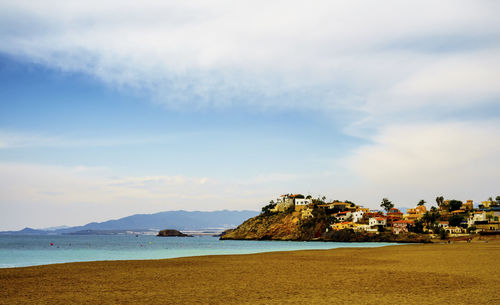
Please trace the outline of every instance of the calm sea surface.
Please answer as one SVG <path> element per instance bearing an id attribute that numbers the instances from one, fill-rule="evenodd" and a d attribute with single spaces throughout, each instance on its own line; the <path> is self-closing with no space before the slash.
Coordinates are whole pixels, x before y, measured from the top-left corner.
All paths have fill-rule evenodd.
<path id="1" fill-rule="evenodd" d="M 390 245 L 390 243 L 349 243 L 315 242 L 265 241 L 221 241 L 216 237 L 159 237 L 147 235 L 88 235 L 52 235 L 46 236 L 14 235 L 0 235 L 0 268 L 17 267 L 69 262 L 107 260 L 130 260 L 170 258 L 192 256 L 224 254 L 243 254 L 278 251 L 313 249 L 328 249 L 344 247 L 376 247 Z"/>

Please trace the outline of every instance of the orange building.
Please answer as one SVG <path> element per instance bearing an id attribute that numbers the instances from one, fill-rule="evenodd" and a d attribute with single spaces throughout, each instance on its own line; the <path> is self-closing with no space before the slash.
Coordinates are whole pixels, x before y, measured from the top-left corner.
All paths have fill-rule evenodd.
<path id="1" fill-rule="evenodd" d="M 404 215 L 404 218 L 408 220 L 417 220 L 421 218 L 427 211 L 426 207 L 423 204 L 422 206 L 418 206 L 415 208 L 413 208 L 407 209 L 407 214 Z"/>

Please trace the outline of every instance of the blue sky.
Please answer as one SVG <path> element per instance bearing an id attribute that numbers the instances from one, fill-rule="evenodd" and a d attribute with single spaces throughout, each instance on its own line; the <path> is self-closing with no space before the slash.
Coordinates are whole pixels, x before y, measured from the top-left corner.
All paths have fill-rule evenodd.
<path id="1" fill-rule="evenodd" d="M 240 177 L 257 174 L 272 166 L 286 172 L 290 168 L 314 167 L 314 159 L 324 152 L 334 157 L 337 149 L 345 150 L 361 142 L 338 131 L 340 125 L 318 111 L 297 111 L 293 110 L 271 111 L 255 110 L 249 107 L 231 107 L 224 109 L 173 110 L 137 96 L 132 92 L 105 87 L 94 79 L 83 75 L 52 70 L 36 64 L 27 63 L 11 57 L 4 57 L 1 62 L 2 100 L 10 102 L 2 104 L 2 131 L 16 135 L 38 137 L 38 143 L 19 143 L 0 151 L 3 160 L 14 162 L 33 162 L 69 166 L 81 163 L 87 166 L 107 166 L 137 174 L 170 172 L 175 175 L 196 175 L 203 173 L 217 176 L 230 174 Z M 296 159 L 304 159 L 304 165 L 295 164 Z M 291 148 L 285 155 L 282 150 L 287 146 Z"/>
<path id="2" fill-rule="evenodd" d="M 82 224 L 130 215 L 168 210 L 257 209 L 282 192 L 296 192 L 325 195 L 331 199 L 348 199 L 375 209 L 383 197 L 389 197 L 399 206 L 412 207 L 422 198 L 431 203 L 436 196 L 480 201 L 500 193 L 495 178 L 500 169 L 500 22 L 495 14 L 500 7 L 495 1 L 389 1 L 383 6 L 364 1 L 319 1 L 306 5 L 298 1 L 244 1 L 236 3 L 216 0 L 196 4 L 173 1 L 167 3 L 114 1 L 104 3 L 48 1 L 3 1 L 0 10 L 0 229 Z"/>

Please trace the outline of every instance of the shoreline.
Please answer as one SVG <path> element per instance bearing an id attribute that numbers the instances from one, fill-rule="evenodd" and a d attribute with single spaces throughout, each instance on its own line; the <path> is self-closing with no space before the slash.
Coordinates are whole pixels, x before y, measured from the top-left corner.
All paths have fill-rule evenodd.
<path id="1" fill-rule="evenodd" d="M 281 249 L 261 251 L 251 251 L 244 253 L 220 253 L 216 254 L 210 253 L 204 254 L 179 256 L 154 258 L 120 259 L 107 259 L 85 260 L 60 262 L 46 263 L 22 266 L 16 266 L 0 267 L 0 270 L 5 269 L 27 268 L 31 267 L 48 266 L 63 264 L 86 263 L 100 262 L 131 261 L 147 261 L 168 260 L 182 258 L 191 258 L 211 256 L 240 255 L 248 255 L 264 253 L 273 253 L 284 252 L 326 250 L 345 249 L 368 248 L 374 248 L 392 246 L 407 244 L 408 243 L 388 242 L 336 242 L 320 240 L 305 241 L 285 240 L 266 240 L 248 239 L 246 240 L 223 240 L 226 241 L 251 241 L 268 242 L 272 243 L 274 242 L 285 243 L 290 242 L 294 243 L 298 242 L 303 243 L 319 243 L 359 244 L 369 244 L 366 246 L 342 246 L 329 248 L 303 249 L 297 249 L 285 250 Z"/>
<path id="2" fill-rule="evenodd" d="M 320 304 L 343 303 L 363 304 L 370 303 L 398 304 L 402 303 L 421 304 L 492 304 L 500 301 L 495 285 L 500 279 L 500 274 L 491 271 L 500 258 L 500 241 L 490 242 L 457 242 L 450 244 L 412 244 L 365 248 L 338 248 L 327 250 L 299 250 L 236 255 L 214 255 L 153 260 L 137 260 L 82 262 L 0 269 L 0 303 L 13 304 L 46 303 L 57 304 L 80 303 L 106 303 L 191 304 L 195 303 L 226 304 Z"/>
<path id="3" fill-rule="evenodd" d="M 321 243 L 363 244 L 382 244 L 384 245 L 362 246 L 353 246 L 355 247 L 346 246 L 324 249 L 311 249 L 273 250 L 258 252 L 236 253 L 204 254 L 168 257 L 152 258 L 146 258 L 114 259 L 116 258 L 108 259 L 84 260 L 68 261 L 38 264 L 22 266 L 12 266 L 0 267 L 0 270 L 5 269 L 27 268 L 31 267 L 48 266 L 62 264 L 84 263 L 103 262 L 126 261 L 144 261 L 167 260 L 181 258 L 191 258 L 211 256 L 238 255 L 247 255 L 265 253 L 290 252 L 297 251 L 333 250 L 340 249 L 376 248 L 383 247 L 406 245 L 425 244 L 447 244 L 449 240 L 433 239 L 429 242 L 424 243 L 400 241 L 385 242 L 377 241 L 341 241 L 332 241 L 319 239 L 315 240 L 287 240 L 271 239 L 267 240 L 257 239 L 226 239 L 220 241 L 251 241 L 274 242 L 286 242 Z M 477 236 L 470 240 L 474 243 L 483 242 L 487 239 L 493 242 L 500 242 L 500 235 L 487 238 Z M 452 237 L 448 239 L 453 243 L 459 243 L 466 242 L 466 239 Z"/>
<path id="4" fill-rule="evenodd" d="M 288 253 L 306 251 L 331 251 L 343 249 L 366 249 L 388 247 L 400 246 L 405 245 L 413 245 L 417 243 L 393 243 L 393 244 L 370 247 L 341 247 L 326 249 L 307 249 L 285 250 L 281 250 L 261 252 L 243 253 L 221 254 L 207 254 L 187 256 L 172 257 L 168 258 L 144 259 L 122 259 L 103 260 L 81 261 L 65 262 L 34 265 L 14 267 L 0 267 L 0 270 L 9 269 L 20 269 L 29 268 L 44 267 L 48 267 L 56 265 L 71 264 L 89 263 L 128 262 L 149 262 L 169 260 L 183 259 L 200 258 L 210 257 L 227 256 L 237 256 L 252 255 L 265 254 L 284 253 Z M 303 241 L 306 242 L 312 242 L 310 241 Z M 371 243 L 376 243 L 374 242 L 368 242 Z"/>

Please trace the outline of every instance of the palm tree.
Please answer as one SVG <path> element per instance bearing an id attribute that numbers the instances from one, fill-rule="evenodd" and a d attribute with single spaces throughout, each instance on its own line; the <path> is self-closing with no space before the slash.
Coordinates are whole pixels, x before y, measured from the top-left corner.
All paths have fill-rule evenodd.
<path id="1" fill-rule="evenodd" d="M 394 204 L 386 198 L 383 198 L 382 203 L 379 205 L 387 212 L 389 212 L 394 206 Z"/>
<path id="2" fill-rule="evenodd" d="M 431 221 L 431 212 L 430 214 L 428 210 L 422 217 L 422 221 L 426 224 L 427 231 L 429 229 L 429 225 Z"/>
<path id="3" fill-rule="evenodd" d="M 439 213 L 435 213 L 435 212 L 430 213 L 428 210 L 422 217 L 422 219 L 426 224 L 427 230 L 433 224 L 434 224 L 439 217 L 440 216 Z"/>
<path id="4" fill-rule="evenodd" d="M 422 199 L 422 201 L 421 199 L 417 205 L 420 206 L 425 205 L 426 201 Z"/>
<path id="5" fill-rule="evenodd" d="M 438 207 L 442 206 L 440 205 L 443 204 L 444 200 L 444 197 L 442 196 L 437 196 L 439 197 L 435 197 L 437 198 L 435 199 L 438 206 Z"/>

